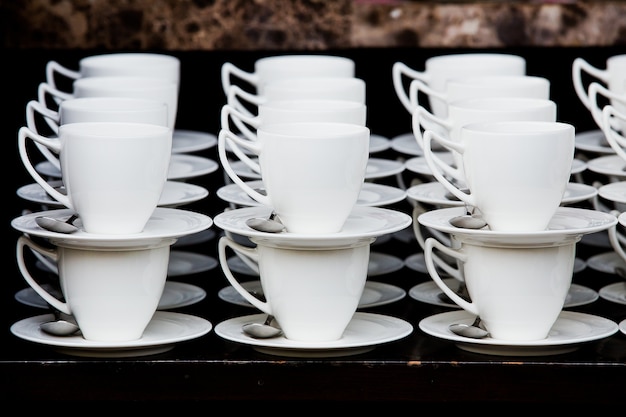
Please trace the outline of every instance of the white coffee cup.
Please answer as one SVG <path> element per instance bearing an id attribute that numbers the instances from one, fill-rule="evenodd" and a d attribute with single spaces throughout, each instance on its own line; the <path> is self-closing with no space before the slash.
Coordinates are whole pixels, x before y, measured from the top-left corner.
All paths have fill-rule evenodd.
<path id="1" fill-rule="evenodd" d="M 56 82 L 57 73 L 71 80 L 89 77 L 114 76 L 132 76 L 161 78 L 175 83 L 178 89 L 180 82 L 180 59 L 170 55 L 153 53 L 109 53 L 107 54 L 93 55 L 80 59 L 78 71 L 72 70 L 55 61 L 49 61 L 46 66 L 46 82 L 55 88 L 59 88 Z"/>
<path id="2" fill-rule="evenodd" d="M 132 234 L 141 232 L 157 206 L 167 178 L 171 153 L 172 130 L 164 126 L 139 123 L 85 122 L 60 125 L 58 138 L 46 138 L 23 126 L 19 131 L 18 142 L 20 156 L 25 167 L 36 182 L 55 200 L 79 214 L 86 232 L 104 234 Z M 27 139 L 40 144 L 59 154 L 62 176 L 66 194 L 52 187 L 35 169 L 28 153 Z"/>
<path id="3" fill-rule="evenodd" d="M 63 100 L 60 104 L 58 111 L 47 108 L 38 101 L 34 100 L 29 101 L 26 106 L 26 113 L 27 127 L 37 134 L 42 134 L 37 127 L 38 118 L 44 118 L 57 136 L 59 125 L 71 123 L 90 122 L 123 122 L 144 123 L 167 126 L 168 120 L 167 107 L 165 103 L 154 100 L 122 97 L 88 97 Z M 37 143 L 39 149 L 53 166 L 60 170 L 60 163 L 57 156 L 46 147 Z"/>
<path id="4" fill-rule="evenodd" d="M 176 239 L 164 239 L 150 246 L 119 248 L 86 248 L 66 242 L 58 241 L 56 246 L 51 248 L 42 246 L 24 235 L 17 240 L 17 260 L 18 266 L 25 280 L 46 302 L 59 311 L 74 316 L 85 339 L 93 341 L 108 342 L 122 342 L 140 339 L 158 306 L 166 281 L 171 246 Z M 62 293 L 65 301 L 60 300 L 44 289 L 30 273 L 25 258 L 24 247 L 28 247 L 34 252 L 56 261 Z"/>
<path id="5" fill-rule="evenodd" d="M 560 205 L 570 177 L 575 148 L 575 130 L 572 125 L 560 122 L 532 121 L 505 121 L 468 124 L 461 127 L 460 142 L 450 140 L 428 129 L 424 135 L 424 153 L 427 163 L 436 179 L 449 191 L 466 204 L 475 208 L 481 213 L 492 231 L 529 232 L 544 230 Z M 447 164 L 432 151 L 431 144 L 433 140 L 448 149 L 462 155 L 463 172 Z M 462 191 L 457 184 L 464 184 L 469 188 L 469 194 Z M 444 174 L 449 175 L 459 182 L 454 185 Z"/>
<path id="6" fill-rule="evenodd" d="M 452 141 L 461 142 L 460 131 L 462 126 L 471 123 L 494 121 L 532 120 L 552 122 L 556 121 L 557 113 L 556 103 L 548 99 L 513 97 L 483 97 L 477 98 L 462 99 L 447 103 L 448 115 L 443 118 L 436 116 L 420 105 L 412 114 L 412 129 L 418 144 L 423 150 L 423 130 L 427 129 L 436 131 Z M 452 152 L 457 168 L 462 171 L 462 161 L 459 153 Z"/>
<path id="7" fill-rule="evenodd" d="M 354 61 L 346 57 L 326 55 L 301 55 L 279 55 L 257 59 L 254 65 L 254 72 L 248 72 L 241 69 L 232 63 L 228 62 L 224 63 L 221 68 L 221 78 L 223 90 L 227 96 L 233 77 L 238 78 L 252 85 L 256 90 L 257 94 L 264 95 L 265 85 L 273 81 L 304 77 L 355 77 L 355 65 Z"/>
<path id="8" fill-rule="evenodd" d="M 577 237 L 548 243 L 519 245 L 512 243 L 499 246 L 481 242 L 478 236 L 469 238 L 460 236 L 460 248 L 451 248 L 432 238 L 426 239 L 424 252 L 426 267 L 431 277 L 442 291 L 459 306 L 471 314 L 479 316 L 493 339 L 511 341 L 532 341 L 545 339 L 561 312 L 572 281 L 575 257 Z M 464 279 L 471 301 L 466 301 L 452 289 L 446 285 L 435 267 L 433 256 L 433 250 L 438 250 L 458 260 L 462 265 Z"/>
<path id="9" fill-rule="evenodd" d="M 227 93 L 227 103 L 242 112 L 250 115 L 259 113 L 248 109 L 256 108 L 265 103 L 272 101 L 301 100 L 330 100 L 353 101 L 365 104 L 366 100 L 366 85 L 364 80 L 353 77 L 299 77 L 273 81 L 265 86 L 263 95 L 251 93 L 236 85 L 231 85 Z"/>
<path id="10" fill-rule="evenodd" d="M 575 92 L 583 104 L 587 109 L 591 110 L 592 106 L 592 101 L 588 95 L 588 89 L 583 81 L 583 73 L 587 73 L 592 78 L 603 83 L 612 92 L 616 94 L 623 94 L 626 90 L 626 54 L 610 56 L 606 61 L 606 65 L 605 69 L 601 69 L 594 66 L 581 57 L 576 58 L 573 62 L 572 67 L 572 75 Z"/>
<path id="11" fill-rule="evenodd" d="M 358 306 L 366 281 L 371 242 L 375 239 L 357 239 L 354 243 L 340 247 L 298 248 L 271 244 L 271 240 L 256 241 L 251 237 L 256 247 L 244 246 L 225 236 L 219 239 L 218 248 L 219 260 L 225 276 L 238 293 L 258 309 L 275 317 L 287 339 L 306 342 L 326 342 L 340 339 L 351 320 Z M 263 302 L 249 293 L 234 276 L 228 265 L 227 247 L 253 260 L 258 266 L 263 293 L 267 301 Z"/>
<path id="12" fill-rule="evenodd" d="M 165 103 L 167 105 L 168 117 L 167 124 L 171 129 L 175 128 L 178 106 L 178 92 L 177 85 L 171 81 L 153 77 L 116 76 L 118 77 L 94 77 L 80 78 L 73 82 L 73 93 L 63 92 L 44 82 L 40 83 L 38 89 L 38 101 L 47 107 L 47 97 L 51 97 L 60 105 L 61 101 L 75 98 L 98 97 L 121 97 L 147 99 Z"/>
<path id="13" fill-rule="evenodd" d="M 420 80 L 436 91 L 444 92 L 446 83 L 451 78 L 486 75 L 526 75 L 526 60 L 522 57 L 508 54 L 492 53 L 462 53 L 434 56 L 425 60 L 425 71 L 419 71 L 411 68 L 403 62 L 395 62 L 392 68 L 392 81 L 397 97 L 410 114 L 413 110 L 405 86 L 405 78 L 411 80 Z M 429 101 L 432 113 L 440 117 L 447 116 L 445 104 L 435 97 L 431 97 Z"/>
<path id="14" fill-rule="evenodd" d="M 550 81 L 544 77 L 524 75 L 486 75 L 482 76 L 474 76 L 451 78 L 445 84 L 444 91 L 435 90 L 422 81 L 417 79 L 412 81 L 409 88 L 409 99 L 412 110 L 420 106 L 419 98 L 422 94 L 429 98 L 433 97 L 439 99 L 447 105 L 451 102 L 465 99 L 489 97 L 522 97 L 548 100 L 550 96 Z"/>
<path id="15" fill-rule="evenodd" d="M 221 130 L 218 136 L 218 153 L 223 168 L 234 183 L 238 184 L 251 198 L 268 207 L 272 207 L 289 232 L 317 234 L 334 233 L 340 231 L 357 202 L 365 177 L 369 155 L 369 129 L 365 126 L 343 123 L 315 122 L 301 122 L 265 125 L 257 130 L 258 140 L 253 142 L 225 129 Z M 258 172 L 261 172 L 266 194 L 262 194 L 252 188 L 236 174 L 227 156 L 227 141 L 231 149 L 238 146 L 258 156 Z"/>

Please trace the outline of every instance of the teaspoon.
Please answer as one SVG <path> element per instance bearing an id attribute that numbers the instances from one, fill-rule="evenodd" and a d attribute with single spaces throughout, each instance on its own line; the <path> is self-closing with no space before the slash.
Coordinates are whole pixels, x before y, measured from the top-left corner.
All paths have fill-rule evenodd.
<path id="1" fill-rule="evenodd" d="M 73 222 L 78 218 L 78 214 L 74 214 L 65 221 L 61 221 L 57 219 L 51 217 L 45 216 L 39 216 L 35 218 L 35 222 L 41 227 L 47 230 L 59 233 L 70 234 L 75 232 L 80 229 L 73 225 Z"/>
<path id="2" fill-rule="evenodd" d="M 483 329 L 480 325 L 481 320 L 479 316 L 477 316 L 472 324 L 465 324 L 457 323 L 449 325 L 449 330 L 458 335 L 465 337 L 478 339 L 487 337 L 489 334 L 487 330 Z"/>
<path id="3" fill-rule="evenodd" d="M 254 338 L 270 338 L 279 336 L 283 332 L 280 328 L 272 326 L 271 324 L 275 318 L 271 315 L 268 315 L 264 323 L 256 323 L 256 322 L 244 324 L 242 327 L 243 332 Z"/>
<path id="4" fill-rule="evenodd" d="M 63 319 L 58 312 L 55 312 L 55 319 L 51 321 L 45 322 L 40 324 L 40 329 L 46 333 L 56 336 L 69 336 L 74 334 L 79 331 L 79 326 L 72 321 Z"/>
<path id="5" fill-rule="evenodd" d="M 450 224 L 454 226 L 459 228 L 472 229 L 480 229 L 488 225 L 486 222 L 481 216 L 477 215 L 463 215 L 454 217 L 449 220 Z"/>
<path id="6" fill-rule="evenodd" d="M 260 218 L 251 218 L 245 221 L 249 227 L 258 231 L 272 233 L 279 233 L 285 231 L 285 226 L 278 220 L 276 220 L 276 213 L 272 212 L 268 219 Z"/>

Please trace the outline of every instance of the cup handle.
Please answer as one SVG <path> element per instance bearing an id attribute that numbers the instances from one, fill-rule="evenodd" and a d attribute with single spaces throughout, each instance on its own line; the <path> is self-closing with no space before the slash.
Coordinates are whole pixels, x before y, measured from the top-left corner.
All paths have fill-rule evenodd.
<path id="1" fill-rule="evenodd" d="M 244 182 L 235 172 L 232 168 L 226 154 L 226 141 L 228 138 L 233 149 L 238 143 L 243 147 L 249 149 L 258 155 L 260 151 L 260 147 L 259 145 L 238 137 L 238 136 L 227 130 L 223 129 L 219 131 L 218 140 L 218 153 L 222 167 L 226 173 L 234 183 L 238 184 L 246 194 L 258 202 L 268 207 L 272 207 L 271 201 L 269 197 L 261 194 Z"/>
<path id="2" fill-rule="evenodd" d="M 443 101 L 448 101 L 448 95 L 440 92 L 438 92 L 431 88 L 425 83 L 419 79 L 415 79 L 410 83 L 409 90 L 409 100 L 412 110 L 420 106 L 419 99 L 420 91 L 424 94 L 429 97 L 435 97 Z"/>
<path id="3" fill-rule="evenodd" d="M 462 263 L 465 263 L 467 259 L 466 255 L 457 250 L 450 248 L 433 238 L 428 238 L 425 242 L 424 254 L 425 256 L 425 264 L 430 275 L 440 289 L 453 301 L 463 309 L 475 315 L 479 315 L 478 309 L 475 303 L 466 301 L 462 298 L 453 290 L 447 286 L 439 275 L 434 264 L 433 251 L 435 247 L 442 252 L 456 259 Z"/>
<path id="4" fill-rule="evenodd" d="M 221 70 L 221 78 L 223 90 L 225 95 L 228 95 L 228 92 L 231 86 L 231 77 L 234 76 L 239 78 L 257 87 L 258 89 L 259 78 L 256 74 L 249 72 L 244 71 L 240 69 L 230 62 L 227 62 L 222 65 Z"/>
<path id="5" fill-rule="evenodd" d="M 60 140 L 57 138 L 46 138 L 33 132 L 26 126 L 20 128 L 18 135 L 18 146 L 21 159 L 26 169 L 36 182 L 54 199 L 65 206 L 70 209 L 75 210 L 73 205 L 69 197 L 61 193 L 52 187 L 37 171 L 34 167 L 28 155 L 26 144 L 26 139 L 28 138 L 41 145 L 57 153 L 60 153 Z"/>
<path id="6" fill-rule="evenodd" d="M 417 106 L 412 114 L 412 130 L 418 144 L 422 150 L 424 149 L 422 127 L 425 130 L 431 130 L 439 132 L 444 132 L 449 136 L 453 127 L 451 123 L 430 113 L 427 109 L 422 106 Z"/>
<path id="7" fill-rule="evenodd" d="M 580 57 L 575 59 L 572 65 L 572 75 L 575 91 L 577 95 L 586 108 L 591 110 L 591 102 L 583 83 L 582 78 L 582 72 L 584 71 L 607 84 L 608 78 L 608 71 L 596 68 Z"/>
<path id="8" fill-rule="evenodd" d="M 258 95 L 253 94 L 244 90 L 240 87 L 236 85 L 231 85 L 228 91 L 227 96 L 227 104 L 232 106 L 236 109 L 250 117 L 254 116 L 252 112 L 248 109 L 247 105 L 253 105 L 257 107 L 267 102 L 267 99 Z M 242 100 L 246 100 L 247 104 L 242 103 Z"/>
<path id="9" fill-rule="evenodd" d="M 620 135 L 611 125 L 612 121 L 616 118 L 626 121 L 626 114 L 620 113 L 610 104 L 605 106 L 602 111 L 602 122 L 601 127 L 608 142 L 611 147 L 622 159 L 626 160 L 626 152 L 623 148 L 626 147 L 626 138 Z"/>
<path id="10" fill-rule="evenodd" d="M 67 68 L 55 61 L 49 61 L 46 66 L 46 82 L 56 89 L 57 87 L 56 81 L 56 77 L 55 73 L 59 73 L 59 74 L 68 78 L 71 80 L 75 80 L 81 77 L 81 73 Z"/>
<path id="11" fill-rule="evenodd" d="M 51 259 L 56 262 L 58 259 L 58 254 L 56 250 L 43 247 L 24 235 L 23 235 L 18 238 L 16 249 L 16 255 L 18 266 L 23 277 L 30 286 L 48 303 L 56 309 L 71 316 L 72 312 L 68 304 L 59 300 L 43 289 L 31 275 L 28 270 L 24 257 L 24 247 L 27 246 L 36 254 L 38 253 Z"/>
<path id="12" fill-rule="evenodd" d="M 402 104 L 411 115 L 414 109 L 411 105 L 411 103 L 407 93 L 404 87 L 404 77 L 421 80 L 426 83 L 429 83 L 429 78 L 425 72 L 415 71 L 402 62 L 396 62 L 392 67 L 392 76 L 393 86 L 397 96 Z"/>
<path id="13" fill-rule="evenodd" d="M 618 232 L 617 228 L 619 227 L 619 223 L 608 229 L 608 234 L 609 240 L 611 245 L 614 250 L 623 261 L 626 262 L 626 251 L 623 246 L 626 245 L 626 238 Z M 621 213 L 614 213 L 618 215 Z"/>
<path id="14" fill-rule="evenodd" d="M 248 292 L 238 281 L 234 276 L 228 266 L 226 250 L 229 247 L 236 252 L 239 252 L 258 263 L 258 253 L 256 248 L 252 248 L 241 245 L 231 239 L 227 236 L 222 236 L 218 242 L 218 254 L 221 266 L 225 276 L 230 283 L 240 295 L 254 306 L 266 314 L 273 315 L 272 310 L 268 302 L 263 302 Z"/>
<path id="15" fill-rule="evenodd" d="M 258 129 L 260 125 L 260 118 L 246 115 L 227 103 L 222 107 L 221 116 L 221 127 L 231 132 L 229 120 L 232 120 L 243 135 L 249 140 L 254 141 L 258 140 L 257 134 L 250 130 L 249 126 L 255 129 Z M 231 151 L 241 160 L 254 171 L 260 174 L 260 168 L 258 164 L 250 159 L 250 157 L 243 152 L 240 147 L 231 141 L 229 143 Z"/>
<path id="16" fill-rule="evenodd" d="M 58 135 L 60 116 L 59 112 L 49 109 L 36 100 L 30 100 L 26 106 L 26 115 L 27 127 L 39 135 L 35 118 L 37 113 L 42 116 L 44 120 L 50 127 L 54 134 Z M 60 163 L 57 156 L 51 152 L 48 148 L 36 142 L 36 145 L 44 157 L 54 166 L 58 169 L 60 169 Z"/>
<path id="17" fill-rule="evenodd" d="M 463 145 L 446 139 L 432 130 L 426 130 L 424 133 L 424 156 L 428 165 L 436 179 L 449 191 L 460 200 L 471 206 L 476 206 L 474 197 L 471 193 L 467 194 L 459 189 L 448 180 L 443 174 L 444 171 L 455 179 L 461 182 L 466 182 L 460 170 L 454 168 L 447 164 L 434 154 L 432 150 L 431 141 L 434 139 L 447 149 L 463 154 L 465 149 Z"/>

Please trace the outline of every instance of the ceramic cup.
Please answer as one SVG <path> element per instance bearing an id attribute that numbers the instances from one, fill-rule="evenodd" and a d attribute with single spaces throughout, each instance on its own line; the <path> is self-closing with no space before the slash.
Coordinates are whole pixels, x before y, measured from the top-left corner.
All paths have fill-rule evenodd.
<path id="1" fill-rule="evenodd" d="M 180 59 L 170 55 L 153 53 L 110 53 L 90 56 L 80 59 L 78 71 L 70 69 L 53 60 L 46 63 L 46 82 L 55 88 L 59 88 L 56 76 L 61 75 L 72 81 L 80 78 L 108 76 L 132 76 L 161 78 L 172 82 L 179 86 L 180 82 Z"/>
<path id="2" fill-rule="evenodd" d="M 572 125 L 560 122 L 532 121 L 506 121 L 469 124 L 461 127 L 460 142 L 455 142 L 429 130 L 424 133 L 425 158 L 436 179 L 449 191 L 466 204 L 477 209 L 493 231 L 520 232 L 544 231 L 560 204 L 570 177 L 575 148 L 574 138 L 575 130 Z M 463 173 L 446 163 L 432 151 L 431 144 L 433 140 L 452 151 L 458 152 L 462 157 Z M 469 193 L 462 191 L 458 184 L 465 184 L 469 189 Z M 446 174 L 457 180 L 456 185 L 446 178 Z"/>
<path id="3" fill-rule="evenodd" d="M 157 308 L 165 286 L 171 246 L 176 239 L 164 239 L 148 247 L 122 248 L 85 248 L 66 242 L 57 242 L 57 246 L 51 248 L 42 246 L 25 235 L 17 239 L 17 262 L 22 275 L 29 285 L 51 306 L 66 314 L 73 315 L 85 339 L 93 341 L 108 342 L 122 342 L 140 339 Z M 25 247 L 56 262 L 64 301 L 57 298 L 45 290 L 30 273 L 25 258 Z"/>
<path id="4" fill-rule="evenodd" d="M 171 153 L 172 130 L 163 126 L 139 123 L 84 122 L 60 125 L 58 138 L 45 138 L 24 127 L 19 130 L 18 143 L 20 156 L 26 169 L 39 185 L 55 200 L 79 214 L 86 232 L 104 234 L 129 234 L 140 233 L 157 206 L 167 178 Z M 41 144 L 59 155 L 65 194 L 54 188 L 37 172 L 30 158 L 27 146 L 27 139 Z"/>
<path id="5" fill-rule="evenodd" d="M 545 339 L 561 312 L 572 281 L 577 238 L 555 241 L 555 243 L 520 246 L 503 244 L 499 246 L 482 243 L 479 237 L 469 238 L 460 237 L 460 248 L 451 248 L 432 238 L 426 239 L 424 252 L 426 266 L 431 277 L 442 291 L 459 306 L 470 313 L 479 316 L 493 339 L 510 341 L 531 341 Z M 434 249 L 458 260 L 462 265 L 464 279 L 471 301 L 466 301 L 447 286 L 437 271 L 433 258 Z"/>
<path id="6" fill-rule="evenodd" d="M 125 122 L 144 123 L 167 126 L 168 120 L 167 107 L 165 103 L 154 100 L 119 97 L 90 97 L 86 98 L 67 99 L 61 102 L 57 111 L 45 107 L 39 101 L 33 100 L 29 101 L 26 106 L 26 115 L 27 127 L 37 134 L 43 134 L 38 128 L 37 120 L 44 118 L 52 130 L 54 134 L 58 135 L 59 125 L 71 123 L 90 122 Z M 39 149 L 53 166 L 60 170 L 60 162 L 57 156 L 46 147 L 37 143 Z"/>
<path id="7" fill-rule="evenodd" d="M 221 78 L 223 90 L 227 96 L 234 77 L 238 78 L 253 86 L 259 95 L 265 95 L 265 85 L 273 81 L 304 77 L 355 77 L 355 65 L 354 61 L 346 57 L 326 55 L 312 55 L 279 55 L 257 59 L 254 65 L 254 72 L 248 72 L 229 62 L 224 63 L 221 68 Z"/>
<path id="8" fill-rule="evenodd" d="M 218 247 L 219 261 L 226 277 L 232 286 L 249 302 L 262 311 L 275 317 L 287 339 L 306 342 L 326 342 L 340 339 L 357 309 L 366 281 L 371 242 L 375 239 L 359 240 L 354 243 L 340 247 L 314 248 L 283 247 L 272 244 L 271 240 L 257 240 L 250 238 L 257 246 L 252 248 L 238 243 L 225 236 L 219 239 Z M 244 289 L 228 267 L 227 247 L 234 250 L 253 260 L 258 266 L 262 289 L 267 301 L 261 301 Z"/>
<path id="9" fill-rule="evenodd" d="M 463 53 L 434 56 L 425 60 L 425 71 L 418 71 L 401 62 L 394 63 L 392 69 L 392 79 L 395 92 L 400 101 L 409 113 L 413 112 L 407 91 L 405 80 L 420 80 L 437 92 L 445 92 L 445 86 L 447 81 L 452 78 L 489 75 L 526 75 L 526 60 L 522 57 L 508 54 L 492 53 Z M 445 103 L 434 96 L 429 101 L 431 112 L 440 118 L 447 115 Z"/>
<path id="10" fill-rule="evenodd" d="M 38 101 L 48 108 L 47 97 L 52 97 L 54 101 L 60 105 L 62 101 L 75 98 L 98 97 L 121 97 L 154 100 L 167 104 L 168 117 L 167 126 L 174 130 L 177 115 L 178 103 L 178 92 L 177 85 L 173 82 L 159 78 L 151 77 L 120 76 L 116 77 L 94 77 L 80 78 L 73 82 L 73 93 L 67 93 L 57 89 L 45 82 L 41 83 L 38 88 Z"/>
<path id="11" fill-rule="evenodd" d="M 485 75 L 477 76 L 450 78 L 446 83 L 443 91 L 438 91 L 432 88 L 422 81 L 417 79 L 412 81 L 409 88 L 409 99 L 412 110 L 422 106 L 419 100 L 420 96 L 426 96 L 430 101 L 431 97 L 439 99 L 447 105 L 451 102 L 467 99 L 489 97 L 520 97 L 540 99 L 550 99 L 550 81 L 544 77 L 524 75 Z"/>
<path id="12" fill-rule="evenodd" d="M 412 129 L 419 146 L 423 149 L 423 133 L 425 129 L 433 130 L 454 142 L 461 142 L 460 131 L 461 127 L 469 123 L 495 121 L 532 120 L 554 122 L 557 116 L 557 107 L 555 102 L 547 99 L 512 97 L 484 97 L 463 99 L 447 103 L 448 116 L 444 118 L 437 117 L 420 105 L 412 114 Z M 452 154 L 457 168 L 461 171 L 463 170 L 462 159 L 459 153 L 453 152 Z"/>
<path id="13" fill-rule="evenodd" d="M 289 232 L 297 233 L 318 234 L 334 233 L 340 231 L 357 202 L 365 177 L 369 155 L 369 129 L 365 126 L 343 123 L 315 122 L 302 122 L 265 125 L 257 130 L 258 141 L 247 140 L 223 128 L 218 135 L 218 152 L 221 163 L 228 176 L 253 199 L 266 206 L 272 207 Z M 259 157 L 257 172 L 261 172 L 266 194 L 262 194 L 252 188 L 236 174 L 227 156 L 227 140 L 230 149 L 239 146 Z"/>
<path id="14" fill-rule="evenodd" d="M 606 65 L 604 69 L 599 68 L 594 66 L 584 59 L 579 57 L 574 60 L 572 66 L 572 75 L 575 91 L 580 100 L 587 109 L 591 110 L 592 106 L 592 101 L 588 95 L 588 88 L 584 88 L 586 84 L 583 77 L 588 77 L 595 81 L 599 81 L 607 87 L 612 92 L 616 94 L 623 94 L 626 90 L 626 54 L 609 57 L 606 61 Z"/>

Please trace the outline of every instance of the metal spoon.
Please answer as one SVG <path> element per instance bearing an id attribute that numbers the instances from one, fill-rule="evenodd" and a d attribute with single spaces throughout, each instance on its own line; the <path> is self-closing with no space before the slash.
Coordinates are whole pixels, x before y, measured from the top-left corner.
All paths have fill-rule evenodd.
<path id="1" fill-rule="evenodd" d="M 456 216 L 450 219 L 449 222 L 452 225 L 459 228 L 472 229 L 479 229 L 483 228 L 488 225 L 485 220 L 479 215 L 474 214 L 472 215 L 468 215 Z"/>
<path id="2" fill-rule="evenodd" d="M 74 226 L 73 223 L 78 217 L 78 214 L 74 214 L 65 221 L 61 221 L 57 219 L 51 217 L 45 216 L 39 216 L 35 218 L 36 223 L 41 227 L 47 230 L 60 233 L 69 234 L 73 233 L 79 230 L 78 227 Z"/>
<path id="3" fill-rule="evenodd" d="M 285 227 L 280 221 L 276 219 L 277 216 L 275 212 L 272 212 L 268 219 L 262 218 L 251 218 L 245 221 L 249 227 L 258 231 L 272 233 L 279 233 L 285 231 Z"/>
<path id="4" fill-rule="evenodd" d="M 40 329 L 46 333 L 56 336 L 69 336 L 74 334 L 79 331 L 79 326 L 68 317 L 67 320 L 62 317 L 61 313 L 55 311 L 55 319 L 51 321 L 45 322 L 40 324 Z"/>
<path id="5" fill-rule="evenodd" d="M 256 323 L 256 322 L 244 324 L 242 327 L 243 332 L 250 336 L 254 338 L 271 338 L 276 337 L 282 334 L 282 330 L 280 328 L 272 326 L 271 324 L 274 320 L 274 317 L 272 315 L 268 315 L 264 323 Z"/>
<path id="6" fill-rule="evenodd" d="M 478 339 L 487 337 L 489 335 L 488 331 L 480 327 L 481 320 L 479 316 L 477 316 L 472 324 L 469 325 L 467 324 L 456 323 L 449 326 L 449 330 L 458 335 L 465 337 Z"/>

